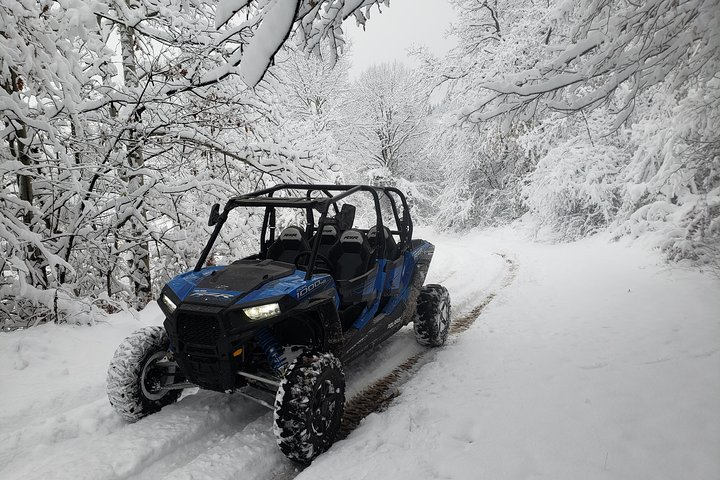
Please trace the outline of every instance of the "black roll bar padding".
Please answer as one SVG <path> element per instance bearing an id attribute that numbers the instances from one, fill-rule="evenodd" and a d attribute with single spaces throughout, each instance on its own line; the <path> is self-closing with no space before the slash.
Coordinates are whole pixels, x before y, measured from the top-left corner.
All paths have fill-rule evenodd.
<path id="1" fill-rule="evenodd" d="M 315 230 L 314 217 L 313 208 L 308 206 L 306 215 L 307 217 L 307 223 L 309 227 L 307 235 L 308 235 L 308 239 L 312 238 Z M 306 197 L 309 201 L 312 198 L 311 193 L 319 190 L 308 188 L 306 192 Z M 320 189 L 327 197 L 331 198 L 334 196 L 326 189 Z M 339 212 L 337 203 L 332 203 L 336 216 Z M 322 229 L 318 228 L 318 233 Z"/>
<path id="2" fill-rule="evenodd" d="M 328 189 L 324 188 L 320 189 L 307 189 L 306 195 L 309 200 L 311 197 L 312 192 L 317 191 L 322 191 L 327 197 L 332 198 L 333 196 Z M 339 210 L 337 206 L 337 205 L 336 201 L 335 203 L 331 203 L 335 211 L 335 215 L 339 214 Z"/>
<path id="3" fill-rule="evenodd" d="M 263 222 L 260 234 L 260 250 L 261 258 L 266 258 L 268 243 L 266 243 L 266 231 L 268 227 L 269 221 L 269 217 L 270 209 L 266 206 L 264 213 Z"/>
<path id="4" fill-rule="evenodd" d="M 312 276 L 319 249 L 321 239 L 319 234 L 315 239 L 313 243 L 310 255 L 307 266 L 305 278 L 306 281 L 310 280 Z M 321 232 L 324 226 L 327 215 L 327 206 L 321 213 L 321 215 L 318 221 L 318 231 Z"/>
<path id="5" fill-rule="evenodd" d="M 335 213 L 335 217 L 336 216 L 340 213 L 340 209 L 338 207 L 337 203 L 332 203 Z M 332 196 L 329 191 L 325 190 L 323 190 L 327 195 L 331 197 Z"/>
<path id="6" fill-rule="evenodd" d="M 398 233 L 400 237 L 400 242 L 402 246 L 409 247 L 409 242 L 406 244 L 404 236 L 400 230 L 402 228 L 395 200 L 394 199 L 387 190 L 384 190 L 384 194 L 388 199 L 390 203 L 394 218 L 395 218 L 396 224 L 398 228 Z M 386 241 L 384 229 L 383 228 L 382 238 L 382 242 Z"/>
<path id="7" fill-rule="evenodd" d="M 308 240 L 313 237 L 314 231 L 314 218 L 313 209 L 311 208 L 307 208 L 306 211 L 306 219 L 308 227 L 306 231 L 306 235 L 308 239 Z"/>
<path id="8" fill-rule="evenodd" d="M 379 196 L 376 189 L 369 190 L 373 196 L 375 204 L 377 220 L 376 218 L 377 231 L 382 231 L 382 236 L 381 241 L 377 241 L 377 251 L 378 249 L 377 258 L 385 259 L 385 234 L 383 224 L 381 207 L 380 203 Z"/>
<path id="9" fill-rule="evenodd" d="M 276 223 L 276 210 L 274 206 L 266 207 L 270 212 L 269 215 L 269 234 L 270 232 L 269 245 L 275 241 Z"/>
<path id="10" fill-rule="evenodd" d="M 410 210 L 405 196 L 400 190 L 395 187 L 385 187 L 386 193 L 391 192 L 396 194 L 400 199 L 403 206 L 402 226 L 400 221 L 398 221 L 398 225 L 407 229 L 406 236 L 407 234 L 407 242 L 408 248 L 410 248 L 412 239 L 413 229 L 413 225 L 411 217 L 409 213 Z M 396 212 L 396 218 L 400 219 Z M 405 219 L 408 222 L 405 225 Z"/>
<path id="11" fill-rule="evenodd" d="M 328 184 L 324 185 L 306 184 L 282 184 L 235 197 L 234 197 L 229 201 L 237 200 L 241 200 L 260 197 L 271 194 L 280 190 L 294 190 L 329 191 L 343 191 L 352 190 L 358 187 L 363 187 L 364 189 L 373 188 L 382 188 L 380 187 L 372 187 L 364 185 L 338 185 Z M 333 196 L 331 198 L 335 198 L 338 196 Z"/>

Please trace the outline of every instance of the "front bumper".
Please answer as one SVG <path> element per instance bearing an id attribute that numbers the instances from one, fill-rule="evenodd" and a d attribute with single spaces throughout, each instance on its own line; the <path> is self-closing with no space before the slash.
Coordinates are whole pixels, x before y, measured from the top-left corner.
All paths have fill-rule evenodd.
<path id="1" fill-rule="evenodd" d="M 166 317 L 164 325 L 173 347 L 175 359 L 188 380 L 205 389 L 220 391 L 231 391 L 243 385 L 243 380 L 236 373 L 246 368 L 247 348 L 254 336 L 254 331 L 233 329 L 232 322 L 221 315 L 222 308 L 206 306 L 184 304 L 173 315 Z M 233 357 L 233 353 L 243 348 L 243 353 Z"/>

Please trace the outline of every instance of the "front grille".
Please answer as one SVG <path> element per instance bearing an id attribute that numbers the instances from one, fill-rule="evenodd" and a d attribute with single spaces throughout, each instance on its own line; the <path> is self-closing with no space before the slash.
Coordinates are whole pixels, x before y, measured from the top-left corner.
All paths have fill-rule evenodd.
<path id="1" fill-rule="evenodd" d="M 219 323 L 217 318 L 213 316 L 183 313 L 178 320 L 178 337 L 181 342 L 200 345 L 215 345 L 220 335 Z"/>
<path id="2" fill-rule="evenodd" d="M 215 356 L 217 352 L 217 349 L 215 345 L 210 346 L 200 345 L 188 343 L 184 343 L 185 351 L 188 355 L 210 356 Z"/>

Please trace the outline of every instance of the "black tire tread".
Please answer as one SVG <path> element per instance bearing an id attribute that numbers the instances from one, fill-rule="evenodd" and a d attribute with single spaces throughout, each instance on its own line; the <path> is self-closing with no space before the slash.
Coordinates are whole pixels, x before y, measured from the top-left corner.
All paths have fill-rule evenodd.
<path id="1" fill-rule="evenodd" d="M 107 375 L 107 392 L 110 403 L 119 414 L 127 421 L 134 422 L 150 414 L 157 412 L 163 407 L 175 402 L 181 394 L 181 390 L 171 390 L 158 400 L 151 400 L 143 396 L 140 384 L 140 378 L 143 366 L 147 358 L 160 350 L 167 350 L 169 346 L 169 339 L 163 327 L 159 326 L 151 326 L 135 331 L 122 342 L 117 349 L 110 364 Z"/>
<path id="2" fill-rule="evenodd" d="M 288 458 L 302 464 L 308 464 L 331 446 L 340 430 L 340 425 L 343 413 L 345 382 L 341 361 L 331 353 L 322 353 L 310 351 L 300 355 L 291 363 L 286 372 L 276 395 L 273 430 L 279 447 Z M 339 399 L 331 425 L 322 437 L 312 436 L 308 411 L 313 393 L 321 378 L 328 375 L 334 376 L 339 385 Z"/>
<path id="3" fill-rule="evenodd" d="M 438 347 L 443 345 L 446 341 L 449 329 L 450 315 L 448 314 L 447 325 L 441 326 L 437 320 L 444 302 L 447 302 L 448 308 L 450 308 L 450 297 L 447 290 L 444 286 L 436 284 L 430 284 L 423 287 L 418 297 L 416 312 L 413 320 L 416 339 L 419 344 L 430 347 Z"/>

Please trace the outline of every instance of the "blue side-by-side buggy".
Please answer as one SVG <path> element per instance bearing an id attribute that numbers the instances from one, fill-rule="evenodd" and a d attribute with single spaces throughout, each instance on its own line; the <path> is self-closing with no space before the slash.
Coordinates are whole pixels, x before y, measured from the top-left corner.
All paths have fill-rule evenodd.
<path id="1" fill-rule="evenodd" d="M 146 327 L 127 338 L 117 350 L 108 371 L 108 393 L 111 404 L 124 417 L 133 422 L 177 400 L 183 388 L 194 387 L 243 395 L 275 410 L 274 431 L 280 448 L 289 458 L 306 464 L 330 447 L 340 429 L 345 397 L 343 365 L 372 348 L 412 321 L 418 342 L 426 346 L 440 346 L 446 341 L 450 320 L 450 299 L 446 289 L 439 285 L 423 285 L 434 250 L 433 244 L 413 237 L 413 226 L 406 198 L 397 188 L 359 185 L 335 185 L 283 184 L 230 199 L 221 212 L 218 203 L 212 207 L 209 224 L 215 227 L 193 271 L 174 277 L 162 290 L 158 302 L 166 317 L 163 327 Z M 238 207 L 264 208 L 259 252 L 224 266 L 206 266 L 211 250 L 231 211 Z M 375 225 L 368 229 L 353 228 L 356 208 L 351 202 L 358 195 L 369 196 L 375 209 Z M 275 226 L 279 209 L 300 209 L 306 221 L 303 226 Z M 394 217 L 390 225 L 383 224 L 382 202 Z"/>

